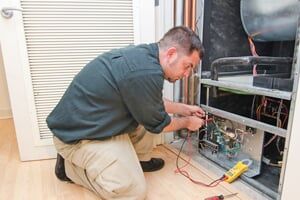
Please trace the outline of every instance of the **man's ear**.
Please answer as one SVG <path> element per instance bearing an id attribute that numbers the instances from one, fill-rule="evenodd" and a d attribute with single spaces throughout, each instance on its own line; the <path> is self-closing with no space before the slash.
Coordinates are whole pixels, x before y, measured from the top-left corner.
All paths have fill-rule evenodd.
<path id="1" fill-rule="evenodd" d="M 166 54 L 167 58 L 169 62 L 173 62 L 177 59 L 178 55 L 177 49 L 175 47 L 171 47 L 167 49 Z"/>

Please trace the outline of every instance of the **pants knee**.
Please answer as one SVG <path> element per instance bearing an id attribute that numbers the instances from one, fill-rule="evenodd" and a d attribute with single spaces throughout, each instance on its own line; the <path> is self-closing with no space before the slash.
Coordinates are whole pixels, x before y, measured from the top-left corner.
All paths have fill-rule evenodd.
<path id="1" fill-rule="evenodd" d="M 138 186 L 137 184 L 137 186 L 134 190 L 133 192 L 132 190 L 133 198 L 131 199 L 141 200 L 145 199 L 147 194 L 147 188 L 145 180 L 142 184 L 140 181 Z"/>
<path id="2" fill-rule="evenodd" d="M 87 174 L 84 169 L 79 168 L 75 168 L 74 164 L 72 170 L 67 167 L 68 171 L 67 171 L 70 176 L 71 174 L 71 179 L 76 183 L 85 187 L 93 191 L 102 199 L 109 199 L 122 200 L 126 199 L 131 200 L 145 200 L 147 193 L 147 189 L 146 182 L 144 176 L 140 177 L 141 176 L 122 177 L 114 178 L 110 179 L 109 177 L 102 175 L 104 174 L 100 174 L 95 178 L 91 177 L 88 172 Z M 72 173 L 75 169 L 76 173 Z"/>
<path id="3" fill-rule="evenodd" d="M 135 200 L 141 200 L 145 199 L 147 193 L 146 184 L 145 178 L 143 173 L 138 173 L 130 168 L 125 167 L 124 164 L 117 159 L 112 159 L 112 162 L 109 162 L 109 165 L 103 169 L 99 171 L 100 167 L 90 167 L 93 169 L 88 170 L 88 174 L 95 184 L 95 188 L 98 192 L 103 194 L 104 199 L 126 199 L 124 198 Z"/>
<path id="4" fill-rule="evenodd" d="M 136 177 L 133 179 L 130 180 L 132 181 L 119 180 L 120 182 L 116 185 L 120 184 L 121 187 L 116 187 L 112 190 L 113 189 L 109 187 L 103 188 L 103 183 L 102 185 L 102 189 L 104 189 L 106 194 L 107 194 L 108 199 L 125 199 L 126 196 L 126 199 L 135 200 L 143 200 L 146 198 L 147 192 L 147 188 L 146 184 L 145 179 L 144 177 Z"/>

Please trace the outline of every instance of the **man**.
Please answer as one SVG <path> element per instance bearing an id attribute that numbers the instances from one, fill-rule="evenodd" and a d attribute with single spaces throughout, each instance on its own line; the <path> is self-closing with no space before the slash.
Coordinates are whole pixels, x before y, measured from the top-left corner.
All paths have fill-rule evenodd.
<path id="1" fill-rule="evenodd" d="M 175 27 L 168 31 L 158 43 L 137 45 L 111 51 L 101 55 L 86 65 L 75 77 L 58 104 L 47 118 L 47 123 L 54 135 L 54 143 L 58 152 L 56 167 L 56 174 L 59 179 L 76 183 L 94 191 L 101 199 L 144 199 L 146 195 L 146 185 L 143 171 L 149 172 L 161 169 L 164 165 L 164 161 L 159 158 L 151 158 L 150 154 L 153 147 L 153 138 L 155 134 L 183 129 L 194 131 L 200 128 L 204 122 L 202 118 L 204 113 L 201 107 L 171 102 L 162 98 L 163 83 L 165 79 L 172 82 L 187 76 L 198 64 L 203 55 L 203 47 L 198 36 L 187 27 Z M 171 118 L 167 113 L 174 113 L 180 116 Z"/>

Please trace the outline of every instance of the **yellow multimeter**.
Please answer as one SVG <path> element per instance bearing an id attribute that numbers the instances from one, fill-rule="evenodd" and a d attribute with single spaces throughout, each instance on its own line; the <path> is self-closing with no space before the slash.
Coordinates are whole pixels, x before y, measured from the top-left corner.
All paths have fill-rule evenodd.
<path id="1" fill-rule="evenodd" d="M 248 170 L 249 166 L 252 164 L 252 160 L 248 159 L 244 159 L 244 160 L 237 162 L 237 164 L 235 166 L 225 173 L 225 177 L 226 177 L 225 181 L 229 183 L 233 182 L 236 178 L 237 178 L 243 173 Z"/>

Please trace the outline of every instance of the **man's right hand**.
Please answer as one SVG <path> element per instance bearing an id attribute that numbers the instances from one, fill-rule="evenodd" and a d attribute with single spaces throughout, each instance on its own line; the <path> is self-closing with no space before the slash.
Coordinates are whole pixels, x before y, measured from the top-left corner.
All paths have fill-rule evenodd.
<path id="1" fill-rule="evenodd" d="M 187 119 L 188 117 L 188 122 L 187 129 L 191 131 L 195 131 L 199 129 L 199 128 L 203 126 L 205 121 L 202 119 L 196 116 L 188 116 Z"/>

